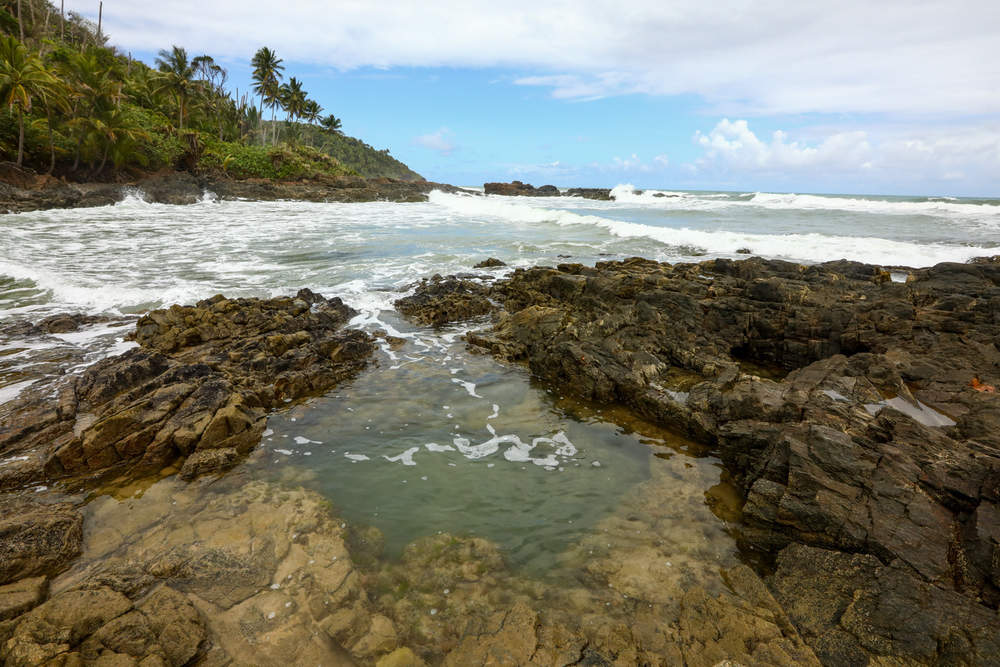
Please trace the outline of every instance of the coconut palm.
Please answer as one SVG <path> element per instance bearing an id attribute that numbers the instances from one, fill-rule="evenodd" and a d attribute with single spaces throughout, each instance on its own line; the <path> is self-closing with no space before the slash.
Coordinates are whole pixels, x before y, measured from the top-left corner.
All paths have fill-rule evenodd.
<path id="1" fill-rule="evenodd" d="M 308 99 L 305 103 L 302 116 L 309 124 L 315 124 L 319 118 L 323 110 L 323 109 L 316 100 Z"/>
<path id="2" fill-rule="evenodd" d="M 272 127 L 274 123 L 274 110 L 279 105 L 280 93 L 279 82 L 282 77 L 281 73 L 284 69 L 281 59 L 277 58 L 276 53 L 267 47 L 262 47 L 256 52 L 251 61 L 253 68 L 252 78 L 254 82 L 253 91 L 260 96 L 261 102 L 260 110 L 261 114 L 261 137 L 262 145 L 264 144 L 265 134 L 263 130 L 263 110 L 266 105 L 272 109 Z"/>
<path id="3" fill-rule="evenodd" d="M 307 99 L 306 93 L 302 87 L 302 83 L 294 77 L 291 77 L 288 83 L 280 87 L 280 99 L 282 107 L 288 115 L 288 119 L 293 121 L 302 116 L 304 112 Z"/>
<path id="4" fill-rule="evenodd" d="M 185 49 L 174 45 L 170 51 L 161 49 L 155 62 L 160 73 L 160 83 L 157 90 L 165 90 L 170 92 L 175 96 L 178 106 L 178 128 L 183 130 L 188 101 L 200 88 L 201 83 L 194 78 L 198 68 L 189 59 Z"/>
<path id="5" fill-rule="evenodd" d="M 22 43 L 12 36 L 0 37 L 0 103 L 11 111 L 17 110 L 19 131 L 17 159 L 16 163 L 19 168 L 23 165 L 24 149 L 24 114 L 31 112 L 35 101 L 44 100 L 46 95 L 53 94 L 56 88 L 57 81 L 46 69 L 40 58 L 28 52 Z"/>
<path id="6" fill-rule="evenodd" d="M 320 120 L 320 125 L 327 131 L 337 134 L 341 134 L 341 120 L 334 115 L 330 114 Z"/>

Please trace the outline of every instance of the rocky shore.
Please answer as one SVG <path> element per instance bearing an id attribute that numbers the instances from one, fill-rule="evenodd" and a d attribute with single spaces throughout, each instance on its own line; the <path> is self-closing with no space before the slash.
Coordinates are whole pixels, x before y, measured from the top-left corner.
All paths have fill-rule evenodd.
<path id="1" fill-rule="evenodd" d="M 376 349 L 373 335 L 344 326 L 355 313 L 340 301 L 302 290 L 293 298 L 212 300 L 147 313 L 134 326 L 134 348 L 0 406 L 0 662 L 6 665 L 89 664 L 156 665 L 311 664 L 402 666 L 432 664 L 740 665 L 1000 664 L 1000 405 L 994 388 L 1000 381 L 1000 263 L 990 260 L 907 271 L 905 283 L 879 267 L 843 262 L 806 266 L 754 258 L 671 265 L 642 260 L 515 270 L 508 278 L 487 281 L 435 276 L 396 303 L 403 316 L 433 326 L 479 318 L 484 327 L 465 336 L 469 346 L 506 363 L 524 364 L 543 382 L 598 404 L 624 406 L 658 428 L 672 429 L 717 454 L 739 492 L 734 498 L 712 497 L 692 508 L 673 506 L 682 458 L 658 468 L 567 558 L 579 563 L 580 577 L 570 582 L 526 578 L 509 570 L 497 546 L 483 539 L 436 534 L 411 543 L 397 562 L 382 561 L 379 531 L 350 524 L 292 473 L 281 483 L 260 481 L 238 462 L 259 456 L 267 415 L 328 391 L 367 367 Z M 744 564 L 721 567 L 700 553 L 672 565 L 663 555 L 688 520 L 709 521 L 711 502 L 726 504 L 726 524 L 743 548 Z M 19 333 L 66 331 L 88 322 L 68 316 L 40 322 Z M 693 568 L 722 578 L 721 587 L 702 585 Z"/>
<path id="2" fill-rule="evenodd" d="M 70 183 L 46 177 L 17 181 L 0 181 L 0 212 L 14 213 L 55 208 L 75 208 L 111 205 L 124 199 L 129 193 L 141 191 L 143 198 L 151 203 L 176 204 L 191 204 L 201 201 L 208 191 L 219 199 L 243 199 L 259 201 L 290 200 L 321 202 L 366 202 L 373 201 L 418 202 L 427 200 L 427 193 L 433 190 L 458 191 L 453 186 L 425 181 L 400 181 L 388 179 L 327 179 L 304 181 L 277 181 L 262 179 L 237 180 L 215 175 L 197 175 L 187 172 L 170 171 L 153 174 L 134 180 L 111 183 Z"/>
<path id="3" fill-rule="evenodd" d="M 1000 405 L 994 388 L 1000 381 L 1000 263 L 947 264 L 910 272 L 904 284 L 879 267 L 839 261 L 810 267 L 757 259 L 671 265 L 642 260 L 520 270 L 489 288 L 476 282 L 436 277 L 397 305 L 420 321 L 438 323 L 491 312 L 494 325 L 467 336 L 468 343 L 506 361 L 526 364 L 534 374 L 555 386 L 601 402 L 626 404 L 650 419 L 684 433 L 716 450 L 740 489 L 743 505 L 736 535 L 795 629 L 823 664 L 999 664 L 1000 656 Z"/>

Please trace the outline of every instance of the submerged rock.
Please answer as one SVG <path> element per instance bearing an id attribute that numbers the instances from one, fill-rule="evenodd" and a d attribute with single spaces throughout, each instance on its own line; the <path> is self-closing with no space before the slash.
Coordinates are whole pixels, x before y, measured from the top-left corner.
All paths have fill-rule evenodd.
<path id="1" fill-rule="evenodd" d="M 375 348 L 370 335 L 343 327 L 354 313 L 338 299 L 327 300 L 305 289 L 293 298 L 228 300 L 220 295 L 191 306 L 177 306 L 148 313 L 137 322 L 134 338 L 140 347 L 98 363 L 47 391 L 32 391 L 0 407 L 0 455 L 8 459 L 0 469 L 0 490 L 57 478 L 82 476 L 123 467 L 134 473 L 154 473 L 179 459 L 183 460 L 182 476 L 191 477 L 229 467 L 258 444 L 268 410 L 299 398 L 323 392 L 357 373 L 367 364 Z"/>
<path id="2" fill-rule="evenodd" d="M 858 579 L 816 557 L 797 560 L 799 581 L 814 576 L 860 600 L 893 596 L 895 610 L 870 608 L 850 616 L 852 641 L 836 639 L 844 622 L 832 620 L 823 628 L 807 626 L 808 614 L 791 614 L 818 653 L 846 659 L 961 660 L 975 664 L 996 649 L 984 637 L 1000 635 L 1000 404 L 995 394 L 983 389 L 1000 383 L 1000 267 L 996 264 L 946 264 L 911 272 L 907 284 L 893 282 L 883 268 L 844 261 L 808 266 L 756 258 L 743 261 L 720 260 L 672 266 L 642 259 L 519 270 L 480 296 L 494 302 L 492 328 L 466 335 L 468 342 L 504 360 L 525 363 L 534 374 L 578 396 L 622 404 L 716 449 L 745 500 L 737 533 L 745 548 L 769 558 L 791 544 L 848 556 L 863 555 L 883 579 Z M 454 313 L 465 298 L 458 284 L 435 286 L 435 313 Z M 893 620 L 903 619 L 937 639 L 913 643 L 894 640 Z M 771 583 L 785 604 L 811 589 L 783 586 L 781 569 Z"/>

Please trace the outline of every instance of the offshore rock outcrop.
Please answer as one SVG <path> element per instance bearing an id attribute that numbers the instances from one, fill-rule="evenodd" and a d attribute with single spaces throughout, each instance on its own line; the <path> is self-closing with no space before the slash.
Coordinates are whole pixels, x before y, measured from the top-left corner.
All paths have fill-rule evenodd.
<path id="1" fill-rule="evenodd" d="M 484 191 L 486 195 L 495 194 L 509 196 L 560 196 L 560 191 L 554 185 L 544 185 L 537 188 L 530 184 L 516 180 L 508 183 L 498 182 L 490 182 L 484 184 Z"/>
<path id="2" fill-rule="evenodd" d="M 634 258 L 623 262 L 519 270 L 481 296 L 497 302 L 492 329 L 468 334 L 467 341 L 501 359 L 523 363 L 543 379 L 588 398 L 627 405 L 714 448 L 740 488 L 744 501 L 738 538 L 746 548 L 774 561 L 767 583 L 807 642 L 826 664 L 864 664 L 885 659 L 996 665 L 1000 657 L 1000 400 L 993 390 L 1000 380 L 1000 263 L 948 264 L 911 272 L 906 284 L 894 282 L 882 268 L 841 261 L 811 267 L 758 259 L 671 266 Z M 433 285 L 439 313 L 453 313 L 446 286 Z M 404 301 L 426 298 L 430 285 Z M 436 317 L 425 300 L 424 322 Z"/>
<path id="3" fill-rule="evenodd" d="M 258 444 L 268 410 L 297 399 L 327 390 L 365 367 L 375 348 L 369 335 L 343 327 L 354 312 L 338 299 L 327 300 L 305 289 L 294 298 L 228 300 L 220 295 L 188 307 L 176 306 L 144 315 L 137 323 L 134 338 L 140 347 L 101 362 L 57 385 L 52 395 L 30 392 L 0 408 L 0 456 L 7 460 L 0 470 L 0 491 L 67 477 L 85 477 L 110 470 L 150 474 L 180 460 L 182 477 L 191 477 L 229 467 Z"/>

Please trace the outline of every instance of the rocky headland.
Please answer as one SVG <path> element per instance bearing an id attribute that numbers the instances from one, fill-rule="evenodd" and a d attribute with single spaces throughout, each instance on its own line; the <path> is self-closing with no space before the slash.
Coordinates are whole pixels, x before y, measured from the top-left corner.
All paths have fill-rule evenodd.
<path id="1" fill-rule="evenodd" d="M 306 291 L 280 299 L 213 299 L 151 312 L 134 323 L 134 348 L 0 406 L 0 660 L 5 664 L 227 665 L 231 664 L 456 665 L 489 664 L 584 665 L 777 665 L 1000 664 L 1000 406 L 994 388 L 1000 380 L 1000 263 L 990 260 L 909 271 L 904 283 L 880 267 L 844 262 L 807 266 L 756 258 L 670 265 L 641 259 L 519 270 L 500 280 L 434 276 L 396 304 L 403 316 L 433 326 L 479 318 L 482 328 L 465 335 L 469 346 L 506 363 L 524 364 L 543 382 L 601 405 L 622 406 L 652 427 L 678 432 L 719 456 L 738 492 L 686 506 L 676 494 L 683 458 L 653 470 L 568 558 L 581 572 L 573 582 L 527 578 L 508 569 L 495 543 L 438 533 L 409 544 L 398 561 L 384 561 L 379 531 L 349 524 L 292 469 L 281 483 L 256 479 L 239 461 L 258 458 L 267 415 L 328 391 L 361 371 L 374 358 L 375 337 L 345 326 L 354 313 L 345 303 Z M 694 523 L 714 520 L 709 505 L 741 545 L 744 564 L 721 567 L 695 546 L 683 561 L 663 562 L 671 542 L 700 543 Z M 71 330 L 90 320 L 66 316 L 22 327 L 21 336 Z"/>
<path id="2" fill-rule="evenodd" d="M 75 183 L 42 176 L 30 178 L 0 180 L 0 212 L 14 213 L 57 208 L 77 208 L 109 205 L 122 201 L 131 193 L 139 193 L 147 202 L 180 205 L 197 203 L 210 193 L 219 200 L 236 199 L 259 201 L 289 200 L 319 202 L 366 202 L 373 201 L 418 202 L 427 201 L 427 194 L 433 190 L 457 192 L 453 186 L 425 181 L 404 181 L 385 178 L 365 179 L 358 177 L 328 177 L 289 181 L 269 179 L 235 179 L 215 174 L 195 174 L 185 171 L 164 171 L 134 179 L 96 183 Z"/>

